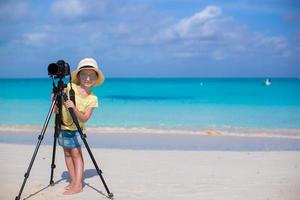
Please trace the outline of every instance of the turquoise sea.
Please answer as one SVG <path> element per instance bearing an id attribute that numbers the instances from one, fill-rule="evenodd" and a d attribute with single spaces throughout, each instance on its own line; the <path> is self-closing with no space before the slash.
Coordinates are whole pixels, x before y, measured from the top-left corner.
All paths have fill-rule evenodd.
<path id="1" fill-rule="evenodd" d="M 156 150 L 208 150 L 245 151 L 300 150 L 300 79 L 294 78 L 285 79 L 281 78 L 271 79 L 272 84 L 268 86 L 263 85 L 265 78 L 227 78 L 159 79 L 128 79 L 114 78 L 107 79 L 101 87 L 94 88 L 94 92 L 99 98 L 99 108 L 95 110 L 87 125 L 88 141 L 92 147 L 104 148 Z M 35 144 L 50 107 L 50 96 L 52 88 L 52 79 L 0 79 L 0 83 L 2 87 L 0 99 L 0 143 Z M 44 140 L 47 145 L 53 145 L 53 115 Z M 221 135 L 227 137 L 211 137 L 216 135 Z"/>
<path id="2" fill-rule="evenodd" d="M 102 86 L 94 88 L 94 92 L 99 98 L 100 107 L 96 110 L 88 123 L 88 127 L 105 128 L 136 128 L 140 130 L 144 128 L 165 129 L 187 129 L 191 130 L 204 129 L 250 129 L 295 130 L 300 129 L 300 78 L 273 78 L 270 86 L 263 85 L 265 78 L 176 78 L 172 79 L 162 78 L 112 78 L 106 80 Z M 2 89 L 0 99 L 0 126 L 39 126 L 43 124 L 50 105 L 50 95 L 52 88 L 52 79 L 0 79 Z"/>

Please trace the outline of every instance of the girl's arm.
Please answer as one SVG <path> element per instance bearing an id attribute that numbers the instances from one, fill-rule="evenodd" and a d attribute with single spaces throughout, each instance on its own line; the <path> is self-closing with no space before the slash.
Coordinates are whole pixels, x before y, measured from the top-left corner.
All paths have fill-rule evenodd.
<path id="1" fill-rule="evenodd" d="M 82 112 L 78 110 L 76 106 L 74 105 L 73 101 L 69 100 L 68 99 L 65 103 L 65 106 L 68 108 L 73 108 L 74 112 L 75 112 L 76 116 L 78 119 L 79 120 L 82 122 L 84 122 L 88 121 L 88 120 L 91 116 L 94 108 L 87 108 L 89 109 L 85 112 Z"/>

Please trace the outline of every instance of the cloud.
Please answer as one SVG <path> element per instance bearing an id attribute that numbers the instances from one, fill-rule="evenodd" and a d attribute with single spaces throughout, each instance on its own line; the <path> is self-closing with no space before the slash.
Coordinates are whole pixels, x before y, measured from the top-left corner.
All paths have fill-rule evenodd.
<path id="1" fill-rule="evenodd" d="M 210 58 L 214 60 L 222 60 L 231 59 L 235 60 L 243 58 L 250 59 L 263 56 L 267 57 L 280 58 L 291 56 L 289 40 L 283 36 L 276 36 L 250 31 L 247 26 L 239 22 L 238 20 L 224 14 L 221 7 L 211 5 L 206 7 L 193 15 L 182 19 L 166 28 L 161 29 L 153 38 L 153 41 L 158 44 L 161 43 L 173 50 L 173 56 L 186 57 L 202 57 L 207 59 Z"/>
<path id="2" fill-rule="evenodd" d="M 212 54 L 214 59 L 217 60 L 223 60 L 225 57 L 225 53 L 221 51 L 217 50 L 212 53 L 214 54 Z"/>
<path id="3" fill-rule="evenodd" d="M 285 37 L 279 36 L 267 36 L 260 34 L 256 34 L 256 36 L 252 38 L 253 43 L 252 44 L 254 45 L 252 45 L 255 50 L 256 54 L 259 53 L 266 55 L 269 51 L 270 52 L 272 56 L 279 57 L 284 56 L 282 57 L 288 56 L 288 50 L 287 52 L 288 46 L 288 41 Z"/>
<path id="4" fill-rule="evenodd" d="M 214 38 L 218 30 L 218 21 L 222 16 L 222 9 L 216 6 L 207 6 L 206 8 L 190 17 L 185 18 L 180 20 L 180 21 L 166 29 L 161 31 L 156 37 L 157 40 L 165 40 L 184 39 L 207 38 Z"/>
<path id="5" fill-rule="evenodd" d="M 294 45 L 295 51 L 296 56 L 299 57 L 300 57 L 300 28 L 298 28 L 295 32 L 292 38 L 292 41 Z"/>
<path id="6" fill-rule="evenodd" d="M 226 14 L 220 6 L 208 5 L 194 14 L 177 20 L 171 18 L 165 14 L 154 11 L 151 7 L 142 4 L 122 3 L 115 1 L 104 0 L 100 1 L 94 0 L 56 0 L 50 4 L 51 18 L 56 20 L 41 24 L 37 24 L 28 30 L 23 29 L 23 33 L 19 34 L 17 41 L 22 41 L 24 45 L 43 46 L 61 46 L 61 50 L 72 48 L 82 52 L 87 50 L 84 46 L 89 46 L 89 52 L 100 51 L 97 49 L 102 49 L 110 55 L 117 54 L 122 54 L 120 51 L 112 50 L 109 46 L 116 46 L 136 54 L 141 53 L 136 51 L 143 51 L 154 59 L 160 54 L 173 57 L 198 57 L 216 60 L 237 59 L 240 57 L 250 58 L 257 55 L 257 52 L 262 55 L 273 55 L 277 57 L 280 55 L 291 55 L 285 50 L 289 48 L 289 41 L 284 36 L 271 36 L 261 33 L 250 32 L 247 27 L 236 19 Z M 130 54 L 123 54 L 125 56 L 130 56 Z M 156 52 L 151 51 L 156 48 Z"/>
<path id="7" fill-rule="evenodd" d="M 70 19 L 78 18 L 85 14 L 86 8 L 85 9 L 86 4 L 79 0 L 59 0 L 54 2 L 51 8 L 52 12 L 56 17 Z"/>
<path id="8" fill-rule="evenodd" d="M 173 29 L 174 33 L 175 34 L 182 38 L 187 38 L 208 37 L 214 34 L 216 30 L 214 23 L 218 17 L 222 15 L 222 9 L 216 6 L 207 6 L 204 10 L 195 14 L 194 16 L 180 20 L 178 24 L 175 25 Z"/>
<path id="9" fill-rule="evenodd" d="M 35 33 L 25 33 L 22 38 L 22 42 L 27 45 L 39 46 L 43 44 L 46 40 L 47 38 L 47 34 L 42 32 L 37 32 Z"/>
<path id="10" fill-rule="evenodd" d="M 263 61 L 273 63 L 281 59 L 286 61 L 299 56 L 300 48 L 299 30 L 292 39 L 285 35 L 277 35 L 271 32 L 253 31 L 245 22 L 231 14 L 223 4 L 215 5 L 208 5 L 201 8 L 199 3 L 199 10 L 183 17 L 179 17 L 169 12 L 138 1 L 106 0 L 63 0 L 47 1 L 47 4 L 41 4 L 37 5 L 24 0 L 1 3 L 0 11 L 9 15 L 8 11 L 14 10 L 21 11 L 4 23 L 7 26 L 0 26 L 0 44 L 2 44 L 0 51 L 5 52 L 12 52 L 16 49 L 23 54 L 34 55 L 38 54 L 45 59 L 62 57 L 76 61 L 84 56 L 93 56 L 102 58 L 111 65 L 118 66 L 159 66 L 190 65 L 194 66 L 211 65 L 226 63 L 250 63 Z M 19 55 L 20 64 L 24 60 L 30 61 L 30 57 Z M 34 18 L 27 11 L 34 10 Z M 18 21 L 17 26 L 12 20 Z"/>
<path id="11" fill-rule="evenodd" d="M 217 60 L 226 58 L 228 55 L 228 47 L 232 50 L 237 51 L 244 49 L 238 41 L 243 40 L 245 35 L 247 35 L 247 31 L 245 27 L 237 23 L 231 18 L 224 15 L 222 9 L 217 6 L 207 6 L 202 10 L 194 14 L 193 16 L 184 18 L 164 29 L 154 36 L 154 40 L 158 43 L 165 43 L 176 46 L 177 51 L 187 51 L 185 52 L 176 53 L 176 55 L 203 56 L 208 56 Z"/>
<path id="12" fill-rule="evenodd" d="M 97 0 L 55 0 L 50 7 L 52 17 L 55 23 L 62 24 L 68 26 L 75 24 L 83 23 L 93 21 L 101 21 L 108 17 L 113 13 L 115 8 L 114 1 L 104 0 L 99 1 Z"/>
<path id="13" fill-rule="evenodd" d="M 0 3 L 0 22 L 3 23 L 9 23 L 14 22 L 23 21 L 31 16 L 30 14 L 29 7 L 29 2 L 25 0 L 14 0 L 10 1 L 6 0 L 1 0 Z"/>
<path id="14" fill-rule="evenodd" d="M 121 3 L 124 1 L 104 0 L 100 0 L 102 1 L 96 0 L 55 0 L 50 7 L 51 9 L 51 13 L 54 19 L 61 23 L 67 24 L 71 22 L 74 23 L 88 22 L 98 20 L 103 21 L 101 20 L 106 20 L 110 21 L 117 13 L 122 11 L 122 7 L 123 8 L 127 6 Z"/>

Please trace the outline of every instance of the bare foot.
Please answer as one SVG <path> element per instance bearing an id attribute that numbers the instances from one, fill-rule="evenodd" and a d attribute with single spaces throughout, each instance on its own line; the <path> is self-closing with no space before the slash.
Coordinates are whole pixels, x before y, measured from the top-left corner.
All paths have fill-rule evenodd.
<path id="1" fill-rule="evenodd" d="M 69 184 L 63 188 L 66 190 L 70 189 L 72 186 L 71 182 L 70 184 Z"/>
<path id="2" fill-rule="evenodd" d="M 83 191 L 82 187 L 70 187 L 70 188 L 66 190 L 63 194 L 64 195 L 71 195 L 82 192 Z"/>

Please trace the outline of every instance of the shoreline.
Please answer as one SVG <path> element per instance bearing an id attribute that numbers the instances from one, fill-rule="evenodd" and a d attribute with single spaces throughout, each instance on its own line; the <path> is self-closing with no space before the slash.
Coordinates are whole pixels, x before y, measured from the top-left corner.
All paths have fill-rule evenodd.
<path id="1" fill-rule="evenodd" d="M 229 136 L 244 137 L 252 137 L 256 138 L 260 137 L 265 138 L 281 138 L 300 139 L 300 129 L 277 129 L 255 128 L 201 128 L 197 129 L 193 128 L 188 129 L 186 128 L 158 128 L 136 127 L 88 127 L 85 131 L 90 134 L 107 134 L 111 133 L 118 134 L 149 134 L 181 135 L 188 135 L 211 136 L 221 136 L 225 137 Z M 42 125 L 0 125 L 0 134 L 8 132 L 17 133 L 30 133 L 35 132 L 39 133 L 42 129 Z M 48 126 L 47 131 L 51 131 L 52 126 Z"/>
<path id="2" fill-rule="evenodd" d="M 187 151 L 300 151 L 300 139 L 279 137 L 263 137 L 225 136 L 216 134 L 212 135 L 182 134 L 177 133 L 175 134 L 170 133 L 166 134 L 162 133 L 151 134 L 145 133 L 134 133 L 126 132 L 121 133 L 117 132 L 95 133 L 95 131 L 88 129 L 90 130 L 84 132 L 87 136 L 86 140 L 91 148 L 134 150 L 155 150 L 162 151 L 160 150 Z M 0 143 L 5 144 L 19 144 L 34 145 L 38 142 L 38 138 L 40 134 L 40 130 L 33 132 L 28 131 L 26 132 L 0 130 Z M 45 134 L 42 142 L 49 146 L 53 145 L 54 134 L 54 130 L 47 130 Z"/>

